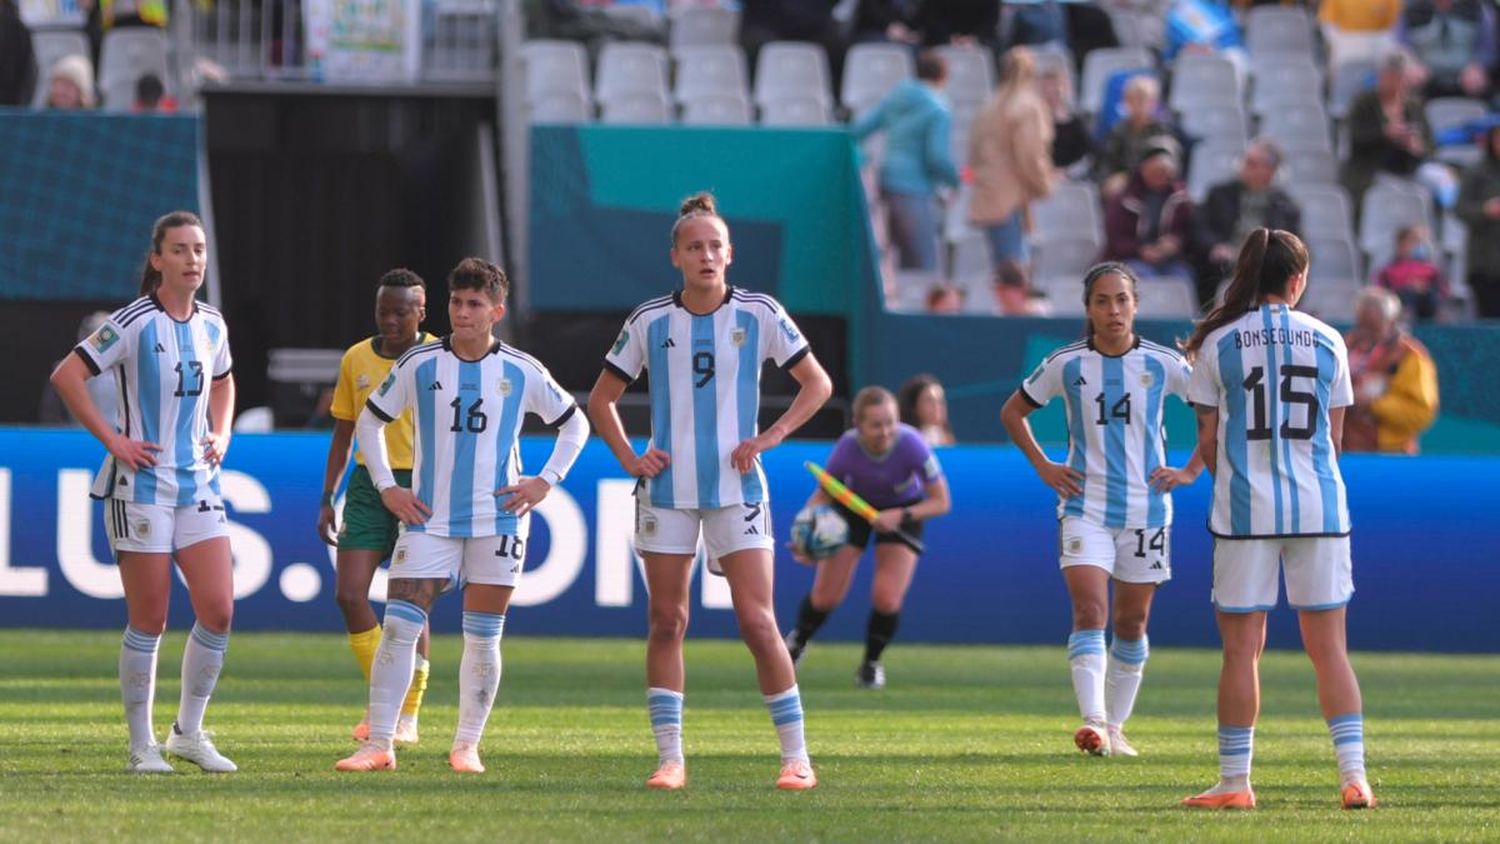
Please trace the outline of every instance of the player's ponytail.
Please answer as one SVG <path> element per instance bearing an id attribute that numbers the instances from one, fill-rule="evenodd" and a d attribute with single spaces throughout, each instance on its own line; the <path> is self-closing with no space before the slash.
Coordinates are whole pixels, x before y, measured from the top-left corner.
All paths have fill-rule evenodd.
<path id="1" fill-rule="evenodd" d="M 1309 261 L 1307 249 L 1296 236 L 1287 231 L 1258 228 L 1250 234 L 1240 252 L 1229 284 L 1220 302 L 1195 328 L 1194 333 L 1180 346 L 1189 360 L 1194 357 L 1208 335 L 1258 306 L 1269 296 L 1285 296 L 1290 278 L 1306 271 Z"/>
<path id="2" fill-rule="evenodd" d="M 170 229 L 186 226 L 193 226 L 202 229 L 203 225 L 197 215 L 187 211 L 173 211 L 159 218 L 153 226 L 152 245 L 144 263 L 139 293 L 143 296 L 154 295 L 162 280 L 161 273 L 152 266 L 150 256 L 161 254 L 161 247 L 167 233 Z"/>
<path id="3" fill-rule="evenodd" d="M 1092 320 L 1087 315 L 1087 309 L 1096 281 L 1107 275 L 1118 275 L 1127 282 L 1133 299 L 1139 302 L 1139 280 L 1135 273 L 1125 264 L 1117 262 L 1105 262 L 1094 265 L 1084 276 L 1082 300 L 1085 306 L 1085 337 L 1093 337 L 1094 331 Z"/>
<path id="4" fill-rule="evenodd" d="M 679 229 L 688 220 L 704 217 L 710 217 L 722 220 L 718 212 L 716 200 L 712 193 L 704 191 L 688 197 L 681 202 L 679 210 L 679 215 L 673 226 L 671 233 L 672 246 L 676 246 Z"/>

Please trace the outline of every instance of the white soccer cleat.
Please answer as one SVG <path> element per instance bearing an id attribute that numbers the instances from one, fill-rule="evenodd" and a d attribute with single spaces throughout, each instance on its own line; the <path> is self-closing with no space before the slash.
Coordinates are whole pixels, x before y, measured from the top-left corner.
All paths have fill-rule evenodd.
<path id="1" fill-rule="evenodd" d="M 190 734 L 180 732 L 175 723 L 164 747 L 168 753 L 195 763 L 205 772 L 216 773 L 228 773 L 237 771 L 237 765 L 217 751 L 212 741 L 212 734 L 202 730 Z"/>
<path id="2" fill-rule="evenodd" d="M 127 769 L 130 773 L 153 774 L 168 774 L 176 772 L 163 758 L 161 752 L 161 745 L 153 742 L 144 746 L 131 748 Z"/>
<path id="3" fill-rule="evenodd" d="M 1097 756 L 1109 756 L 1111 751 L 1108 732 L 1103 724 L 1088 721 L 1075 732 L 1074 737 L 1075 744 L 1079 750 Z"/>
<path id="4" fill-rule="evenodd" d="M 419 742 L 418 715 L 401 715 L 398 720 L 393 740 L 396 745 L 414 745 Z"/>
<path id="5" fill-rule="evenodd" d="M 1124 735 L 1121 727 L 1110 725 L 1108 729 L 1108 741 L 1111 755 L 1115 755 L 1127 757 L 1139 757 L 1139 753 L 1128 741 Z"/>

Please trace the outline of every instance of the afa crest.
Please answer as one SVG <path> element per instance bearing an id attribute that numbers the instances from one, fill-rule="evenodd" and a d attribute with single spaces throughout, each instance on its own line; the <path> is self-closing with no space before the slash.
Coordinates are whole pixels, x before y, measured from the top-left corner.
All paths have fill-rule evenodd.
<path id="1" fill-rule="evenodd" d="M 1140 376 L 1140 383 L 1142 387 L 1150 388 L 1154 380 L 1152 373 L 1148 372 L 1143 372 Z"/>
<path id="2" fill-rule="evenodd" d="M 736 347 L 743 347 L 746 342 L 748 337 L 746 329 L 742 327 L 734 327 L 730 333 L 730 337 L 732 344 Z"/>
<path id="3" fill-rule="evenodd" d="M 496 384 L 496 389 L 499 394 L 504 397 L 509 397 L 513 391 L 513 382 L 508 378 L 501 377 Z"/>

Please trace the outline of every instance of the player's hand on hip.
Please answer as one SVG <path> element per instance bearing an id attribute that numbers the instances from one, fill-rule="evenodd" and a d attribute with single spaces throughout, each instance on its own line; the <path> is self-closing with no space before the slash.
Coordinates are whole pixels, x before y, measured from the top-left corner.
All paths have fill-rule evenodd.
<path id="1" fill-rule="evenodd" d="M 1161 466 L 1154 470 L 1149 479 L 1150 484 L 1153 490 L 1160 493 L 1167 493 L 1178 487 L 1192 484 L 1197 479 L 1197 474 L 1190 472 L 1186 469 L 1178 469 L 1166 466 Z"/>
<path id="2" fill-rule="evenodd" d="M 875 531 L 881 533 L 892 533 L 899 528 L 903 519 L 903 513 L 902 508 L 894 508 L 879 511 L 871 524 Z"/>
<path id="3" fill-rule="evenodd" d="M 200 441 L 204 448 L 204 458 L 212 466 L 219 466 L 227 453 L 230 440 L 230 435 L 210 432 Z"/>
<path id="4" fill-rule="evenodd" d="M 1061 495 L 1069 497 L 1081 495 L 1083 491 L 1084 475 L 1071 467 L 1063 464 L 1049 462 L 1037 470 L 1042 480 L 1050 487 Z"/>
<path id="5" fill-rule="evenodd" d="M 500 488 L 494 492 L 496 496 L 510 496 L 501 503 L 501 508 L 520 517 L 528 513 L 551 491 L 551 484 L 543 478 L 537 477 L 520 478 L 517 483 Z"/>
<path id="6" fill-rule="evenodd" d="M 431 516 L 431 510 L 411 490 L 398 485 L 387 488 L 380 492 L 382 502 L 387 509 L 405 524 L 411 525 L 422 524 Z"/>
<path id="7" fill-rule="evenodd" d="M 332 504 L 324 504 L 320 506 L 318 521 L 318 534 L 321 541 L 330 546 L 336 546 L 338 529 L 335 512 Z"/>
<path id="8" fill-rule="evenodd" d="M 154 443 L 131 439 L 121 434 L 106 445 L 110 454 L 133 470 L 154 467 L 157 463 L 155 453 L 161 451 L 160 446 Z"/>
<path id="9" fill-rule="evenodd" d="M 756 436 L 741 442 L 731 453 L 731 463 L 734 469 L 742 474 L 750 472 L 754 467 L 758 455 L 779 445 L 784 439 L 777 428 L 774 426 Z"/>
<path id="10" fill-rule="evenodd" d="M 670 455 L 666 452 L 653 446 L 648 448 L 646 452 L 638 457 L 633 458 L 631 464 L 625 466 L 628 473 L 635 477 L 654 478 L 669 466 L 671 461 Z"/>

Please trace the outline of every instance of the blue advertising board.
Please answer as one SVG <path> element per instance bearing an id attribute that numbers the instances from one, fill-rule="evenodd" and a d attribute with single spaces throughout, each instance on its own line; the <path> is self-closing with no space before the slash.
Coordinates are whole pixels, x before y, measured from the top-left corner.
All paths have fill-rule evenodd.
<path id="1" fill-rule="evenodd" d="M 1500 458 L 1350 456 L 1343 461 L 1355 526 L 1353 544 L 1357 593 L 1349 615 L 1351 646 L 1376 649 L 1478 651 L 1494 648 L 1500 621 L 1488 602 L 1500 589 L 1500 493 L 1491 479 L 1500 473 Z M 1060 644 L 1069 634 L 1069 607 L 1057 566 L 1057 535 L 1052 496 L 1013 447 L 958 447 L 939 451 L 953 490 L 954 511 L 929 525 L 927 547 L 902 616 L 901 637 L 904 641 Z M 82 431 L 0 428 L 0 627 L 119 628 L 126 618 L 119 582 L 104 535 L 100 505 L 86 496 L 103 451 Z M 317 538 L 315 522 L 328 436 L 301 433 L 236 436 L 221 484 L 232 521 L 237 597 L 235 628 L 242 630 L 339 630 L 331 550 Z M 523 635 L 640 636 L 646 629 L 646 592 L 629 542 L 633 525 L 632 480 L 624 476 L 602 442 L 592 440 L 563 486 L 549 496 L 534 519 L 524 578 L 515 596 L 507 631 Z M 1172 540 L 1174 578 L 1156 598 L 1150 631 L 1158 645 L 1217 646 L 1209 595 L 1212 543 L 1205 529 L 1210 489 L 1206 476 L 1177 495 L 1177 524 Z M 764 457 L 774 496 L 773 519 L 781 536 L 813 486 L 802 461 L 826 459 L 829 443 L 787 443 Z M 736 636 L 725 581 L 699 573 L 693 589 L 692 636 Z M 849 597 L 826 628 L 828 638 L 861 639 L 869 603 L 869 560 L 865 560 Z M 814 573 L 777 551 L 777 616 L 788 624 Z M 1273 614 L 1271 646 L 1296 647 L 1295 616 L 1284 607 Z M 542 466 L 552 444 L 548 438 L 526 438 L 521 446 L 525 466 Z M 432 615 L 437 631 L 459 629 L 459 602 L 448 599 Z M 174 597 L 173 628 L 190 625 L 185 592 Z"/>

